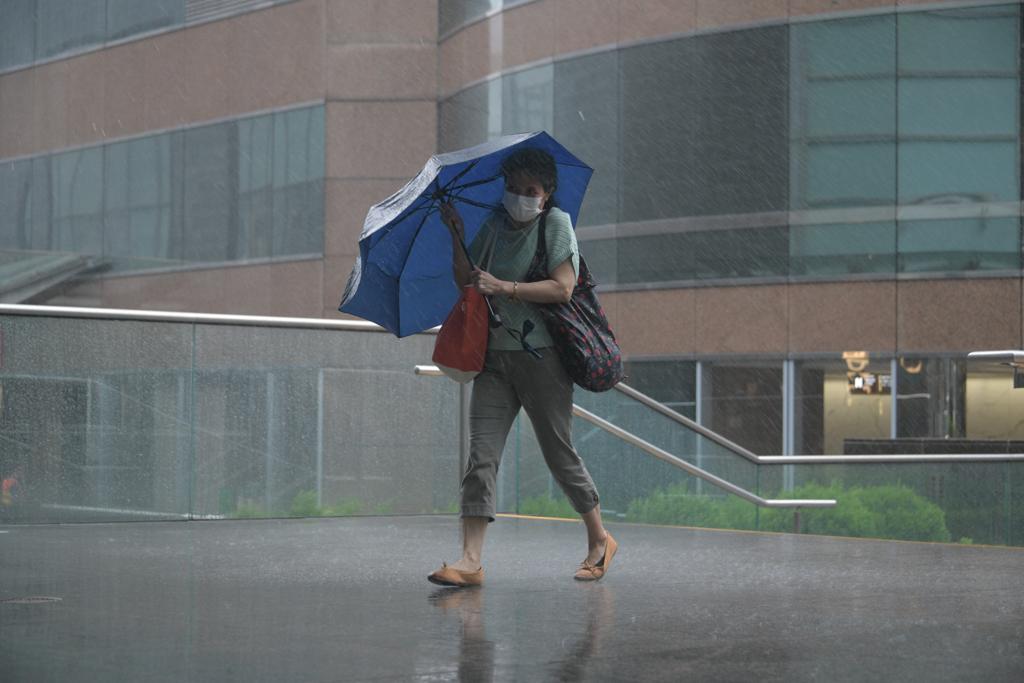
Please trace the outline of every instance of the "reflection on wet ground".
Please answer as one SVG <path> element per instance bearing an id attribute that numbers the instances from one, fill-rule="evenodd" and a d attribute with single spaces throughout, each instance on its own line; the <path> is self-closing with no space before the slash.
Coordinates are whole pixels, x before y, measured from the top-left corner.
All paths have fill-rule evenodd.
<path id="1" fill-rule="evenodd" d="M 477 589 L 436 588 L 425 577 L 443 561 L 456 558 L 458 524 L 454 517 L 379 518 L 4 527 L 0 540 L 0 670 L 3 680 L 111 681 L 336 681 L 783 680 L 1024 681 L 1024 550 L 611 525 L 622 547 L 607 578 L 595 584 L 573 582 L 572 575 L 585 550 L 585 532 L 579 523 L 503 518 L 490 527 L 486 550 L 487 584 Z M 62 598 L 58 601 L 3 601 L 34 596 Z"/>

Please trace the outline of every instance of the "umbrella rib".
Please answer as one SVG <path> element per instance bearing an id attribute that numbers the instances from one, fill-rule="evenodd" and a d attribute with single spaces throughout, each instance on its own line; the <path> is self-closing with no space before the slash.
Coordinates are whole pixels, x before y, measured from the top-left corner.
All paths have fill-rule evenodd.
<path id="1" fill-rule="evenodd" d="M 450 187 L 446 187 L 446 189 L 453 190 L 458 190 L 465 189 L 473 187 L 480 185 L 487 184 L 492 182 L 502 176 L 496 175 L 489 178 L 471 182 L 460 185 Z"/>
<path id="2" fill-rule="evenodd" d="M 455 196 L 456 197 L 452 197 L 463 203 L 478 207 L 495 211 L 499 208 L 494 205 L 488 204 L 465 198 L 459 196 Z"/>
<path id="3" fill-rule="evenodd" d="M 449 190 L 453 185 L 457 181 L 476 166 L 478 159 L 474 159 L 461 171 L 442 187 L 438 187 L 438 193 L 445 192 Z M 435 183 L 437 182 L 435 178 Z"/>

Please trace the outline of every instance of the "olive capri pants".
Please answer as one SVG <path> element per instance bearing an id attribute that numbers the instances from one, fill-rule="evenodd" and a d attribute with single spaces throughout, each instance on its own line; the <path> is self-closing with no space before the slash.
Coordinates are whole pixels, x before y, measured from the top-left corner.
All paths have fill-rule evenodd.
<path id="1" fill-rule="evenodd" d="M 496 480 L 503 449 L 512 424 L 522 406 L 530 418 L 547 466 L 577 512 L 583 514 L 593 509 L 599 502 L 598 494 L 590 475 L 572 444 L 572 409 L 573 383 L 563 367 L 554 348 L 543 348 L 543 359 L 539 360 L 524 351 L 488 350 L 483 371 L 474 380 L 470 409 L 471 445 L 468 465 L 461 487 L 461 517 L 485 517 L 494 521 Z"/>

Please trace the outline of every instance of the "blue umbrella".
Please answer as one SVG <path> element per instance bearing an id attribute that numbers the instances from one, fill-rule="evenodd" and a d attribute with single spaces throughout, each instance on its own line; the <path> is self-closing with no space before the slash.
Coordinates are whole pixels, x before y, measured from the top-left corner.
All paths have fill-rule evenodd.
<path id="1" fill-rule="evenodd" d="M 554 195 L 556 205 L 568 213 L 575 226 L 586 188 L 593 171 L 545 132 L 535 132 L 501 137 L 473 147 L 431 157 L 421 172 L 398 192 L 369 210 L 359 242 L 360 253 L 348 281 L 339 310 L 375 322 L 401 338 L 438 325 L 445 319 L 460 294 L 452 276 L 452 240 L 439 215 L 439 206 L 446 201 L 455 201 L 464 220 L 467 242 L 471 243 L 488 215 L 500 209 L 505 184 L 499 170 L 503 159 L 516 149 L 530 147 L 545 150 L 554 157 L 558 170 L 558 188 Z"/>

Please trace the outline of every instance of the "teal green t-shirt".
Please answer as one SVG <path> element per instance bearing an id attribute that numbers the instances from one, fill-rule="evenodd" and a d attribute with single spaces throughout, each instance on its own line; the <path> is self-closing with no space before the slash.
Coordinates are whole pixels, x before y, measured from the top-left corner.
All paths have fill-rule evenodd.
<path id="1" fill-rule="evenodd" d="M 505 281 L 523 281 L 536 252 L 540 217 L 524 228 L 519 228 L 503 213 L 497 212 L 487 219 L 470 247 L 471 258 L 480 268 Z M 558 208 L 548 210 L 546 225 L 547 271 L 550 272 L 570 258 L 575 273 L 579 273 L 579 249 L 569 215 Z M 525 340 L 537 349 L 554 345 L 540 313 L 535 304 L 499 296 L 491 297 L 492 305 L 502 318 L 504 324 L 520 332 L 524 323 L 528 318 L 535 326 Z M 503 326 L 490 329 L 489 348 L 499 350 L 522 350 L 522 345 L 508 333 Z M 487 265 L 487 254 L 481 254 L 495 230 L 497 234 L 489 269 Z"/>

